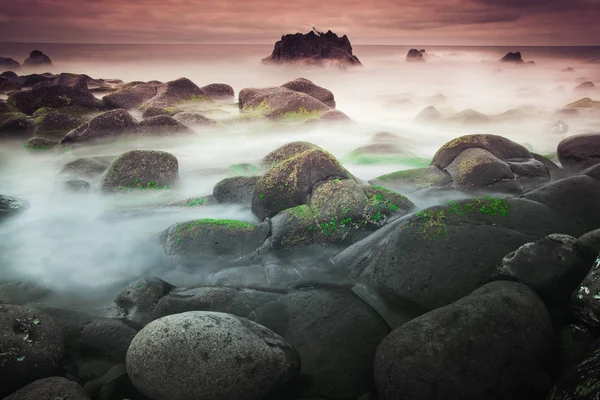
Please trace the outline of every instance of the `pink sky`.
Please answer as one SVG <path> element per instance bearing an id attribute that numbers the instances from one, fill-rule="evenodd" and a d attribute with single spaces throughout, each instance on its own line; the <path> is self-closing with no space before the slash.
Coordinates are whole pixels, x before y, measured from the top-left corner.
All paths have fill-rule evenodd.
<path id="1" fill-rule="evenodd" d="M 273 43 L 284 33 L 307 32 L 314 26 L 321 30 L 330 29 L 339 34 L 347 34 L 353 44 L 446 45 L 600 45 L 600 0 L 328 0 L 256 0 L 0 0 L 0 41 L 23 42 L 130 43 Z"/>

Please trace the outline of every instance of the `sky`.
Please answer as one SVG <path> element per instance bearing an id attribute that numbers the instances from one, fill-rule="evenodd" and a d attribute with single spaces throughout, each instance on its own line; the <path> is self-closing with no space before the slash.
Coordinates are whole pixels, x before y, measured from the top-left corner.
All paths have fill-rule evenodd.
<path id="1" fill-rule="evenodd" d="M 353 45 L 377 44 L 422 45 L 600 45 L 600 0 L 312 0 L 48 0 L 0 0 L 0 42 L 135 43 L 273 43 L 286 33 L 309 32 L 313 27 L 325 31 L 329 29 L 341 35 L 346 33 Z"/>

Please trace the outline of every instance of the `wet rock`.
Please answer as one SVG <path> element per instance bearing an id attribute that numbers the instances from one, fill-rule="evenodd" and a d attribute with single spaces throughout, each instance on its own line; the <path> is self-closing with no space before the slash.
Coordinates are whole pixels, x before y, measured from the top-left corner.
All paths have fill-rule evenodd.
<path id="1" fill-rule="evenodd" d="M 85 390 L 92 398 L 100 400 L 108 400 L 117 398 L 122 399 L 146 400 L 133 385 L 127 375 L 126 365 L 122 364 L 118 364 L 110 369 L 105 374 L 98 378 L 85 384 Z"/>
<path id="2" fill-rule="evenodd" d="M 77 383 L 61 377 L 52 377 L 37 380 L 20 389 L 3 399 L 5 400 L 39 400 L 50 399 L 54 400 L 58 399 L 73 400 L 88 400 L 90 399 L 85 390 Z"/>
<path id="3" fill-rule="evenodd" d="M 132 383 L 145 395 L 152 398 L 168 398 L 174 400 L 226 398 L 256 400 L 262 399 L 275 389 L 281 387 L 296 375 L 300 366 L 297 352 L 283 338 L 264 327 L 246 319 L 227 314 L 208 312 L 189 312 L 162 318 L 151 323 L 136 335 L 127 353 L 127 370 Z M 178 359 L 176 365 L 168 360 Z"/>
<path id="4" fill-rule="evenodd" d="M 436 188 L 451 188 L 452 180 L 449 174 L 435 167 L 426 167 L 399 171 L 380 176 L 369 182 L 374 185 L 378 185 L 393 190 L 400 192 L 409 191 L 415 191 Z"/>
<path id="5" fill-rule="evenodd" d="M 25 147 L 35 150 L 46 150 L 51 149 L 55 147 L 59 144 L 59 142 L 44 138 L 40 137 L 35 137 L 30 139 L 29 139 Z"/>
<path id="6" fill-rule="evenodd" d="M 588 274 L 571 297 L 571 305 L 576 317 L 585 324 L 594 328 L 600 326 L 600 270 L 598 269 L 600 266 L 600 256 L 592 263 L 592 267 Z"/>
<path id="7" fill-rule="evenodd" d="M 564 178 L 570 175 L 567 171 L 564 170 L 553 162 L 553 161 L 546 157 L 535 153 L 531 153 L 532 157 L 536 160 L 542 163 L 547 169 L 550 174 L 552 182 L 553 181 Z"/>
<path id="8" fill-rule="evenodd" d="M 158 151 L 134 150 L 125 153 L 120 156 L 111 164 L 103 178 L 101 185 L 101 190 L 105 192 L 109 192 L 132 189 L 166 189 L 179 185 L 179 168 L 177 158 L 170 153 Z"/>
<path id="9" fill-rule="evenodd" d="M 252 200 L 253 191 L 256 184 L 260 177 L 247 177 L 241 176 L 237 177 L 227 178 L 217 183 L 213 189 L 213 194 L 219 203 L 224 204 L 245 204 L 250 205 Z"/>
<path id="10" fill-rule="evenodd" d="M 584 326 L 572 324 L 561 327 L 555 331 L 553 343 L 553 348 L 552 375 L 555 381 L 562 377 L 567 372 L 582 361 L 588 352 L 593 342 L 594 338 L 591 331 Z"/>
<path id="11" fill-rule="evenodd" d="M 149 315 L 160 300 L 171 292 L 176 287 L 156 277 L 150 277 L 141 279 L 131 284 L 118 294 L 115 301 L 119 316 L 140 324 L 145 325 L 151 321 Z"/>
<path id="12" fill-rule="evenodd" d="M 92 158 L 79 158 L 64 165 L 59 173 L 69 175 L 78 176 L 86 178 L 95 178 L 100 176 L 108 169 L 109 165 Z"/>
<path id="13" fill-rule="evenodd" d="M 108 107 L 118 109 L 130 110 L 139 108 L 141 105 L 155 96 L 157 92 L 156 86 L 154 85 L 141 82 L 141 83 L 133 85 L 127 85 L 115 92 L 103 97 L 104 101 Z"/>
<path id="14" fill-rule="evenodd" d="M 157 135 L 163 135 L 187 133 L 193 132 L 186 126 L 172 117 L 165 115 L 154 116 L 143 120 L 138 124 L 137 129 L 140 134 Z"/>
<path id="15" fill-rule="evenodd" d="M 407 62 L 418 61 L 425 61 L 423 55 L 419 50 L 415 49 L 410 49 L 407 54 L 406 59 Z"/>
<path id="16" fill-rule="evenodd" d="M 600 133 L 591 133 L 571 136 L 563 140 L 558 144 L 557 155 L 563 168 L 572 172 L 578 172 L 594 165 L 600 163 Z"/>
<path id="17" fill-rule="evenodd" d="M 161 108 L 172 107 L 187 103 L 208 102 L 212 102 L 212 100 L 206 93 L 190 80 L 186 78 L 180 78 L 157 86 L 157 90 L 156 95 L 140 107 L 143 110 L 149 107 L 157 107 Z"/>
<path id="18" fill-rule="evenodd" d="M 509 52 L 499 61 L 504 62 L 515 63 L 519 64 L 524 62 L 522 58 L 522 56 L 520 52 Z"/>
<path id="19" fill-rule="evenodd" d="M 183 200 L 181 200 L 169 203 L 169 207 L 187 208 L 202 207 L 216 205 L 221 204 L 217 200 L 213 195 L 207 195 L 205 196 L 201 196 L 193 197 Z"/>
<path id="20" fill-rule="evenodd" d="M 199 113 L 195 112 L 182 112 L 174 115 L 173 118 L 177 121 L 181 123 L 186 126 L 213 126 L 218 123 L 214 120 L 210 119 Z"/>
<path id="21" fill-rule="evenodd" d="M 29 206 L 28 202 L 11 196 L 0 195 L 0 220 L 7 217 L 13 216 L 27 209 Z"/>
<path id="22" fill-rule="evenodd" d="M 213 83 L 200 88 L 205 94 L 211 98 L 219 100 L 233 100 L 235 93 L 233 88 L 229 85 L 221 83 Z"/>
<path id="23" fill-rule="evenodd" d="M 299 33 L 293 34 L 289 34 L 282 36 L 280 41 L 276 42 L 272 54 L 261 61 L 264 64 L 304 63 L 312 65 L 325 65 L 329 63 L 339 66 L 358 66 L 362 65 L 356 56 L 352 52 L 352 47 L 347 36 L 339 37 L 330 30 L 325 33 L 320 32 L 314 30 L 306 34 Z"/>
<path id="24" fill-rule="evenodd" d="M 492 116 L 487 115 L 475 110 L 467 109 L 455 114 L 448 119 L 448 121 L 459 123 L 465 125 L 484 125 L 492 122 L 493 120 Z"/>
<path id="25" fill-rule="evenodd" d="M 168 116 L 170 117 L 182 112 L 184 110 L 179 108 L 163 105 L 157 106 L 149 106 L 144 108 L 143 111 L 142 117 L 145 119 L 158 116 Z"/>
<path id="26" fill-rule="evenodd" d="M 51 318 L 41 311 L 20 306 L 6 305 L 0 305 L 0 347 L 3 351 L 0 355 L 0 374 L 3 378 L 0 384 L 0 396 L 4 397 L 16 390 L 38 379 L 51 376 L 61 360 L 63 355 L 63 339 L 61 329 Z"/>
<path id="27" fill-rule="evenodd" d="M 87 125 L 83 125 L 76 129 L 70 132 L 62 139 L 61 144 L 66 145 L 74 143 L 91 142 L 103 140 L 114 140 L 122 136 L 130 136 L 137 133 L 137 122 L 126 110 L 113 110 L 104 113 L 92 119 Z"/>
<path id="28" fill-rule="evenodd" d="M 268 167 L 273 167 L 280 163 L 289 159 L 304 152 L 309 150 L 318 149 L 319 147 L 311 143 L 302 141 L 296 141 L 284 145 L 274 150 L 265 156 L 262 161 L 262 164 Z"/>
<path id="29" fill-rule="evenodd" d="M 316 118 L 310 118 L 305 122 L 310 124 L 314 123 L 342 123 L 346 122 L 347 123 L 351 123 L 352 121 L 346 114 L 338 110 L 333 109 L 326 111 Z"/>
<path id="30" fill-rule="evenodd" d="M 66 191 L 73 192 L 87 192 L 89 191 L 91 187 L 89 183 L 85 181 L 77 179 L 72 179 L 64 182 L 63 182 L 62 186 Z"/>
<path id="31" fill-rule="evenodd" d="M 52 61 L 48 56 L 42 52 L 38 50 L 33 50 L 30 54 L 28 58 L 24 60 L 23 66 L 52 66 Z"/>
<path id="32" fill-rule="evenodd" d="M 495 282 L 483 286 L 466 297 L 451 304 L 428 313 L 405 324 L 388 335 L 379 346 L 375 358 L 374 373 L 377 390 L 380 400 L 388 400 L 400 398 L 437 399 L 442 397 L 449 399 L 527 399 L 542 395 L 550 383 L 545 371 L 551 352 L 552 328 L 546 308 L 534 292 L 522 284 L 510 282 Z"/>
<path id="33" fill-rule="evenodd" d="M 5 71 L 10 71 L 15 70 L 20 68 L 20 63 L 15 60 L 11 58 L 5 57 L 0 57 L 0 70 Z"/>
<path id="34" fill-rule="evenodd" d="M 36 118 L 36 136 L 52 139 L 62 139 L 68 132 L 81 126 L 84 122 L 80 119 L 71 117 L 71 116 L 58 112 L 50 112 L 40 117 Z"/>
<path id="35" fill-rule="evenodd" d="M 80 351 L 86 355 L 105 360 L 109 360 L 117 362 L 124 362 L 128 347 L 138 331 L 120 320 L 104 318 L 101 319 L 95 319 L 84 324 L 81 329 L 81 334 L 79 342 Z"/>
<path id="36" fill-rule="evenodd" d="M 311 96 L 304 93 L 298 92 L 285 88 L 277 88 L 260 93 L 245 102 L 241 111 L 248 113 L 252 112 L 262 114 L 271 119 L 292 119 L 304 120 L 312 118 L 318 118 L 320 115 L 329 110 L 328 106 Z"/>
<path id="37" fill-rule="evenodd" d="M 331 108 L 335 108 L 336 105 L 333 93 L 330 91 L 313 83 L 313 82 L 307 79 L 303 78 L 298 78 L 294 80 L 280 86 L 297 92 L 305 93 L 309 95 L 320 101 L 326 105 Z"/>
<path id="38" fill-rule="evenodd" d="M 18 111 L 7 111 L 9 112 L 0 113 L 0 135 L 3 136 L 17 135 L 21 136 L 26 134 L 33 133 L 33 123 L 29 119 L 27 115 Z"/>

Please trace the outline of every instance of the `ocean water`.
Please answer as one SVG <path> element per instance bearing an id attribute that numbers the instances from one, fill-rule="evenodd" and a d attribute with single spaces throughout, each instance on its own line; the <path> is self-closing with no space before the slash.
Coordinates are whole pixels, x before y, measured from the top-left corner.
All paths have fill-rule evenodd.
<path id="1" fill-rule="evenodd" d="M 241 207 L 213 207 L 175 212 L 165 211 L 107 219 L 111 212 L 208 194 L 222 176 L 205 177 L 196 171 L 211 168 L 225 168 L 232 164 L 257 161 L 276 147 L 295 140 L 309 140 L 332 152 L 355 175 L 365 181 L 388 172 L 415 167 L 409 164 L 357 165 L 347 158 L 349 152 L 369 142 L 375 133 L 385 131 L 400 136 L 401 146 L 416 157 L 430 159 L 441 145 L 458 136 L 473 133 L 496 133 L 526 145 L 542 155 L 554 152 L 558 143 L 568 135 L 600 130 L 600 119 L 593 115 L 557 116 L 555 112 L 571 102 L 584 97 L 600 98 L 600 92 L 582 92 L 574 90 L 581 82 L 592 81 L 600 88 L 600 65 L 589 61 L 600 58 L 600 47 L 470 47 L 426 46 L 428 57 L 426 63 L 405 63 L 406 46 L 354 46 L 354 52 L 363 64 L 363 68 L 343 69 L 263 66 L 259 60 L 272 52 L 272 45 L 109 45 L 0 43 L 0 56 L 11 57 L 21 62 L 35 48 L 52 57 L 54 67 L 36 71 L 84 73 L 93 77 L 128 81 L 171 80 L 186 76 L 200 86 L 217 82 L 230 84 L 238 94 L 242 88 L 276 86 L 301 76 L 333 91 L 339 109 L 355 122 L 354 126 L 321 126 L 290 130 L 257 124 L 240 124 L 218 129 L 198 130 L 193 137 L 157 139 L 96 146 L 63 153 L 33 153 L 22 148 L 22 144 L 0 143 L 0 193 L 26 199 L 31 205 L 26 213 L 0 225 L 0 273 L 3 278 L 35 281 L 60 291 L 110 296 L 127 282 L 148 274 L 163 276 L 178 285 L 190 284 L 189 276 L 156 269 L 154 254 L 139 244 L 174 223 L 205 217 L 238 219 L 256 223 L 250 211 Z M 177 191 L 125 196 L 102 196 L 95 192 L 77 195 L 66 193 L 60 189 L 59 169 L 67 162 L 82 156 L 115 156 L 131 149 L 151 149 L 169 151 L 178 157 L 183 186 Z M 418 123 L 414 118 L 425 107 L 434 105 L 444 116 L 451 117 L 465 110 L 474 110 L 491 116 L 513 111 L 493 125 L 464 124 L 459 116 L 452 122 L 434 125 Z M 526 61 L 535 61 L 533 65 L 508 65 L 497 62 L 507 51 L 520 51 Z M 560 119 L 570 125 L 568 134 L 553 134 L 544 129 Z M 438 203 L 443 199 L 412 198 L 421 208 Z M 237 113 L 234 105 L 221 110 L 227 116 Z M 527 113 L 530 118 L 516 118 L 516 110 Z M 563 72 L 566 67 L 574 68 L 575 72 Z"/>

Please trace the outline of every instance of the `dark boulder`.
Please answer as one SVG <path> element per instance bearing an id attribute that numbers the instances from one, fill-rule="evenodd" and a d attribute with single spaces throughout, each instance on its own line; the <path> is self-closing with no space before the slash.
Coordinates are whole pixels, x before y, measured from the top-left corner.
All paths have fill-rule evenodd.
<path id="1" fill-rule="evenodd" d="M 109 165 L 92 158 L 79 158 L 64 165 L 59 173 L 63 174 L 82 177 L 85 178 L 96 178 L 101 175 L 108 169 Z"/>
<path id="2" fill-rule="evenodd" d="M 115 304 L 117 308 L 118 316 L 140 324 L 145 325 L 151 321 L 149 314 L 154 311 L 155 307 L 160 300 L 171 292 L 176 287 L 156 277 L 150 277 L 141 279 L 131 284 L 118 294 L 115 300 Z"/>
<path id="3" fill-rule="evenodd" d="M 406 61 L 410 62 L 417 61 L 425 61 L 423 54 L 423 53 L 416 49 L 410 49 L 407 54 L 406 59 Z"/>
<path id="4" fill-rule="evenodd" d="M 0 375 L 2 379 L 0 383 L 0 396 L 4 397 L 16 390 L 36 380 L 51 376 L 61 361 L 64 349 L 62 332 L 58 324 L 46 314 L 40 311 L 20 306 L 6 305 L 0 305 L 0 347 L 2 351 L 0 355 Z"/>
<path id="5" fill-rule="evenodd" d="M 535 153 L 531 153 L 532 157 L 536 160 L 542 163 L 547 169 L 550 174 L 551 180 L 553 181 L 564 178 L 570 175 L 567 171 L 564 170 L 547 157 Z"/>
<path id="6" fill-rule="evenodd" d="M 36 118 L 35 122 L 36 124 L 36 136 L 57 140 L 61 139 L 70 131 L 79 127 L 85 122 L 80 119 L 75 118 L 63 113 L 57 112 L 50 112 L 40 117 Z"/>
<path id="7" fill-rule="evenodd" d="M 368 182 L 371 184 L 378 185 L 399 192 L 403 192 L 407 191 L 411 192 L 430 189 L 437 189 L 450 188 L 452 184 L 452 179 L 448 173 L 436 167 L 432 166 L 431 167 L 403 170 L 380 176 Z"/>
<path id="8" fill-rule="evenodd" d="M 30 54 L 28 58 L 24 60 L 23 66 L 52 66 L 52 61 L 48 56 L 42 52 L 38 50 L 33 50 Z"/>
<path id="9" fill-rule="evenodd" d="M 555 330 L 553 345 L 552 376 L 555 382 L 584 359 L 594 341 L 594 337 L 591 331 L 582 325 L 570 324 L 561 327 Z"/>
<path id="10" fill-rule="evenodd" d="M 237 177 L 227 178 L 217 183 L 213 189 L 213 194 L 217 201 L 222 204 L 244 204 L 250 206 L 254 188 L 259 178 L 258 176 L 252 177 L 239 176 Z"/>
<path id="11" fill-rule="evenodd" d="M 142 82 L 135 85 L 127 85 L 115 92 L 103 97 L 104 101 L 108 107 L 112 108 L 130 110 L 139 108 L 141 105 L 155 96 L 157 92 L 156 86 Z"/>
<path id="12" fill-rule="evenodd" d="M 276 42 L 272 54 L 268 57 L 262 60 L 262 64 L 276 64 L 296 62 L 305 63 L 313 65 L 321 65 L 332 62 L 339 66 L 360 66 L 362 65 L 356 56 L 352 52 L 352 47 L 347 36 L 339 37 L 331 31 L 324 33 L 314 30 L 306 34 L 299 33 L 286 35 L 282 36 L 280 41 Z"/>
<path id="13" fill-rule="evenodd" d="M 17 135 L 20 136 L 33 134 L 34 128 L 33 121 L 25 114 L 16 110 L 6 109 L 5 112 L 0 112 L 0 137 Z"/>
<path id="14" fill-rule="evenodd" d="M 0 195 L 0 220 L 7 217 L 15 215 L 26 210 L 29 206 L 28 202 L 11 196 Z"/>
<path id="15" fill-rule="evenodd" d="M 161 115 L 143 119 L 137 126 L 138 133 L 150 135 L 159 135 L 161 136 L 173 134 L 191 133 L 192 131 L 186 126 L 172 117 L 165 115 Z"/>
<path id="16" fill-rule="evenodd" d="M 376 388 L 381 400 L 405 398 L 425 400 L 432 399 L 526 399 L 539 398 L 550 385 L 545 369 L 551 354 L 552 328 L 547 310 L 544 305 L 532 290 L 522 284 L 502 281 L 487 284 L 462 299 L 417 318 L 396 329 L 379 344 L 375 358 L 374 372 Z"/>
<path id="17" fill-rule="evenodd" d="M 177 121 L 181 123 L 186 126 L 194 127 L 205 126 L 214 126 L 218 123 L 216 121 L 206 117 L 200 113 L 196 112 L 181 112 L 174 115 L 173 118 Z"/>
<path id="18" fill-rule="evenodd" d="M 101 190 L 105 192 L 111 192 L 123 190 L 148 189 L 166 189 L 179 185 L 179 167 L 177 158 L 170 153 L 159 151 L 134 150 L 125 153 L 118 157 L 111 165 L 102 179 Z"/>
<path id="19" fill-rule="evenodd" d="M 20 68 L 20 63 L 15 60 L 11 58 L 4 57 L 0 57 L 0 70 L 3 71 L 10 71 L 15 70 Z"/>
<path id="20" fill-rule="evenodd" d="M 557 153 L 558 158 L 563 168 L 571 172 L 578 172 L 594 165 L 600 163 L 600 133 L 590 133 L 572 136 L 563 140 L 558 144 Z"/>
<path id="21" fill-rule="evenodd" d="M 522 58 L 522 56 L 520 52 L 510 52 L 500 59 L 501 62 L 520 63 L 524 62 Z"/>
<path id="22" fill-rule="evenodd" d="M 206 95 L 213 99 L 220 100 L 233 100 L 235 93 L 233 88 L 229 85 L 221 83 L 213 83 L 200 88 Z"/>
<path id="23" fill-rule="evenodd" d="M 331 108 L 335 108 L 336 105 L 333 93 L 326 89 L 315 84 L 309 80 L 304 78 L 299 78 L 282 85 L 282 87 L 298 92 L 304 93 L 309 95 L 315 98 Z"/>
<path id="24" fill-rule="evenodd" d="M 551 390 L 547 398 L 549 400 L 594 400 L 598 398 L 600 394 L 600 342 L 596 341 L 591 347 L 589 351 L 582 361 L 564 374 Z"/>
<path id="25" fill-rule="evenodd" d="M 52 291 L 45 287 L 29 282 L 17 281 L 0 285 L 0 304 L 23 305 L 43 301 L 41 300 L 46 300 L 52 295 Z"/>
<path id="26" fill-rule="evenodd" d="M 576 291 L 572 294 L 571 301 L 571 306 L 576 317 L 581 321 L 592 328 L 600 327 L 600 256 L 591 264 L 591 269 L 588 274 L 583 280 Z"/>
<path id="27" fill-rule="evenodd" d="M 62 377 L 51 377 L 37 380 L 25 386 L 3 399 L 4 400 L 55 400 L 59 399 L 70 400 L 89 400 L 90 398 L 84 389 L 77 383 Z"/>
<path id="28" fill-rule="evenodd" d="M 175 107 L 168 106 L 165 104 L 159 104 L 155 106 L 150 105 L 143 108 L 143 112 L 142 116 L 144 119 L 159 116 L 173 116 L 184 111 L 185 110 Z"/>
<path id="29" fill-rule="evenodd" d="M 20 82 L 16 79 L 12 79 L 8 77 L 2 76 L 0 76 L 0 93 L 9 93 L 19 91 L 23 88 Z"/>
<path id="30" fill-rule="evenodd" d="M 92 119 L 88 124 L 82 125 L 67 134 L 61 141 L 61 145 L 65 145 L 88 142 L 115 140 L 122 136 L 130 136 L 136 134 L 138 130 L 137 127 L 138 123 L 127 111 L 119 109 L 106 112 Z"/>
<path id="31" fill-rule="evenodd" d="M 187 400 L 191 399 L 206 400 L 219 398 L 257 400 L 263 399 L 274 390 L 279 389 L 296 376 L 300 367 L 300 360 L 294 348 L 281 337 L 265 327 L 246 319 L 229 314 L 197 311 L 168 316 L 150 323 L 137 334 L 127 352 L 127 372 L 132 382 L 143 394 L 155 399 Z M 175 364 L 170 360 L 179 360 Z"/>

